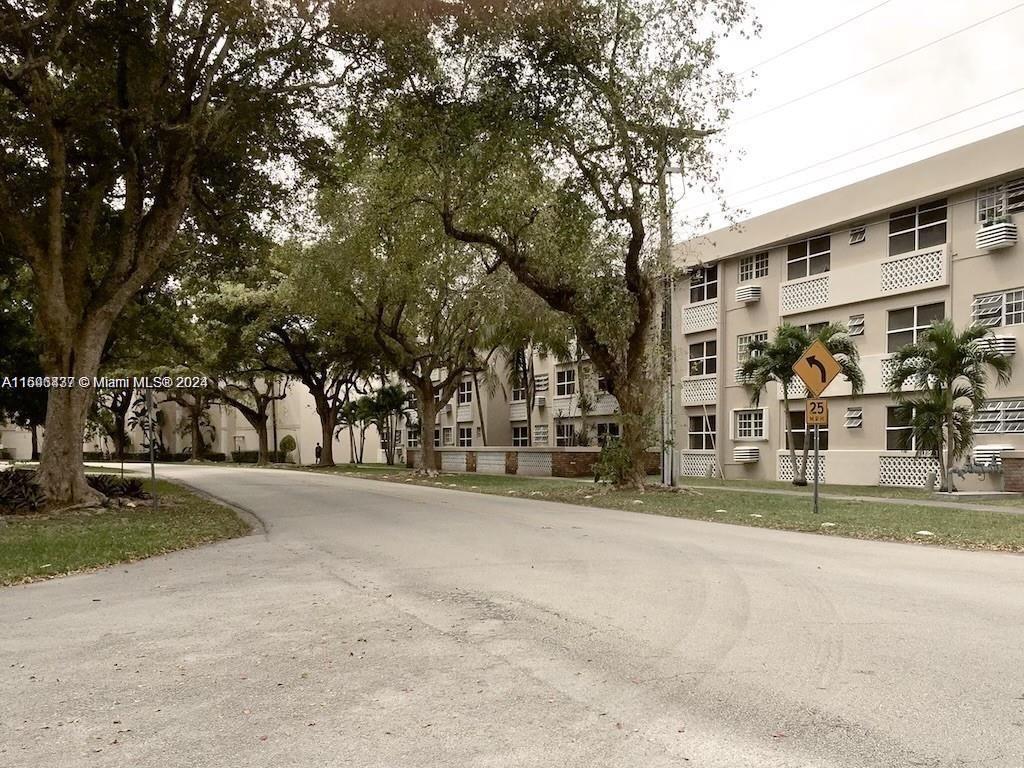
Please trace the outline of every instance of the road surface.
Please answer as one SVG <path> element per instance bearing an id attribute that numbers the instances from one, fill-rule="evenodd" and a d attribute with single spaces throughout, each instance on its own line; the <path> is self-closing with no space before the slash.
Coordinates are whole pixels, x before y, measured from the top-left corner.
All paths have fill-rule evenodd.
<path id="1" fill-rule="evenodd" d="M 0 765 L 10 768 L 77 766 L 190 767 L 265 766 L 628 768 L 796 768 L 1024 765 L 1024 558 L 789 533 L 280 470 L 176 466 L 161 471 L 252 510 L 266 523 L 266 533 L 100 572 L 1 590 Z"/>

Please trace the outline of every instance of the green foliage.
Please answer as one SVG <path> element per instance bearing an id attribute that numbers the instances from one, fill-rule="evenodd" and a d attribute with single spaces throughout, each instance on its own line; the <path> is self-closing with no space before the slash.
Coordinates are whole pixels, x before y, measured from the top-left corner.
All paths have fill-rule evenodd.
<path id="1" fill-rule="evenodd" d="M 280 451 L 287 454 L 297 449 L 297 445 L 295 439 L 292 435 L 286 435 L 279 440 L 279 447 Z"/>
<path id="2" fill-rule="evenodd" d="M 31 471 L 13 469 L 0 472 L 0 515 L 30 514 L 42 507 L 45 502 L 45 497 L 37 482 L 35 472 Z"/>
<path id="3" fill-rule="evenodd" d="M 616 487 L 624 486 L 630 483 L 633 460 L 629 451 L 621 440 L 613 438 L 606 441 L 601 449 L 599 457 L 595 465 L 595 480 L 612 484 Z"/>
<path id="4" fill-rule="evenodd" d="M 893 356 L 893 370 L 887 385 L 893 397 L 903 405 L 902 416 L 909 420 L 918 445 L 918 452 L 933 455 L 939 459 L 942 489 L 950 489 L 953 465 L 968 454 L 973 443 L 973 414 L 986 401 L 990 372 L 999 385 L 1009 383 L 1012 373 L 1012 360 L 985 343 L 992 330 L 979 325 L 971 325 L 958 332 L 950 319 L 943 319 L 920 334 L 918 342 L 904 346 Z"/>
<path id="5" fill-rule="evenodd" d="M 148 499 L 149 495 L 144 488 L 143 481 L 137 478 L 123 478 L 110 474 L 101 474 L 97 475 L 87 475 L 87 481 L 91 487 L 109 498 Z"/>

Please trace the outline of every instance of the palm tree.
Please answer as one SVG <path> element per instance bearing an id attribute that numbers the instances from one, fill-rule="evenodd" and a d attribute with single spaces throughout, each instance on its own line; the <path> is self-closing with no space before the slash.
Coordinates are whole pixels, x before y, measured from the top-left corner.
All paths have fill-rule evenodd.
<path id="1" fill-rule="evenodd" d="M 898 403 L 911 408 L 913 433 L 921 436 L 925 450 L 932 450 L 939 460 L 940 490 L 954 490 L 951 475 L 954 463 L 968 453 L 973 441 L 973 414 L 986 401 L 988 380 L 987 369 L 992 369 L 999 385 L 1008 384 L 1012 373 L 1012 363 L 1009 357 L 995 350 L 984 340 L 992 334 L 989 328 L 979 325 L 972 325 L 958 332 L 950 319 L 936 322 L 921 334 L 917 342 L 903 346 L 892 358 L 893 370 L 887 386 Z M 903 390 L 908 384 L 919 386 L 917 393 Z"/>
<path id="2" fill-rule="evenodd" d="M 751 404 L 758 405 L 761 394 L 770 382 L 779 384 L 783 397 L 788 448 L 794 472 L 793 484 L 799 486 L 807 485 L 807 469 L 810 440 L 804 439 L 802 462 L 797 463 L 795 442 L 790 415 L 790 403 L 789 388 L 796 377 L 793 367 L 815 339 L 820 340 L 839 363 L 843 374 L 850 383 L 854 395 L 859 395 L 864 390 L 864 376 L 859 364 L 859 352 L 845 325 L 832 323 L 824 326 L 814 334 L 804 328 L 785 323 L 775 330 L 775 339 L 751 341 L 748 349 L 749 355 L 741 367 L 741 375 L 751 393 Z"/>

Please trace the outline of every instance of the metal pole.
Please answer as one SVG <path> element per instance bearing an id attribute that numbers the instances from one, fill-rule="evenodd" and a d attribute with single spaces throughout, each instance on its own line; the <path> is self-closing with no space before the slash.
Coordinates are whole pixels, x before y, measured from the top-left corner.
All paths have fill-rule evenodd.
<path id="1" fill-rule="evenodd" d="M 154 510 L 159 510 L 159 501 L 156 483 L 155 468 L 155 440 L 154 436 L 155 418 L 153 407 L 153 402 L 152 389 L 147 387 L 146 396 L 146 401 L 149 425 L 149 453 L 151 473 L 151 486 L 154 503 Z"/>
<path id="2" fill-rule="evenodd" d="M 818 477 L 819 455 L 819 446 L 820 426 L 816 424 L 814 431 L 814 460 L 812 469 L 813 475 L 813 510 L 814 514 L 819 514 L 819 482 Z"/>

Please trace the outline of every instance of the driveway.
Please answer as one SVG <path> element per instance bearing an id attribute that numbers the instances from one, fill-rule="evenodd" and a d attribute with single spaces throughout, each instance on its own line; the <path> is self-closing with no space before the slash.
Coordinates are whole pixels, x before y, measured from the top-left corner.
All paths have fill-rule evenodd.
<path id="1" fill-rule="evenodd" d="M 99 572 L 1 590 L 0 766 L 108 766 L 158 767 L 417 766 L 636 768 L 679 766 L 726 768 L 1024 765 L 1024 558 L 781 532 L 306 473 L 224 467 L 167 466 L 159 471 L 250 509 L 266 523 L 266 533 Z"/>

